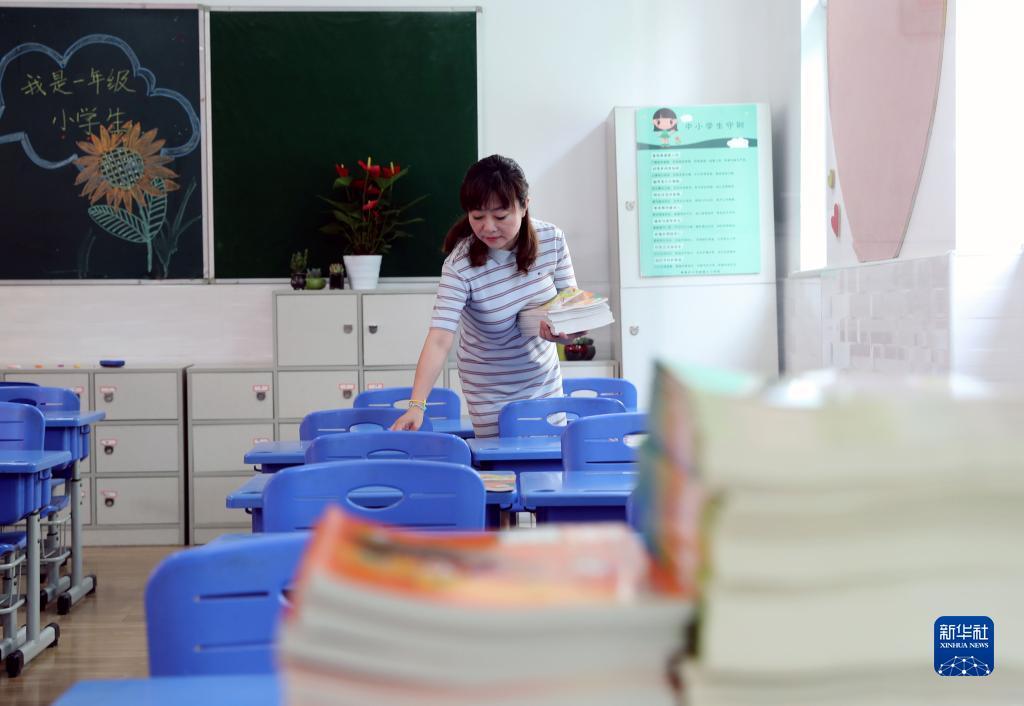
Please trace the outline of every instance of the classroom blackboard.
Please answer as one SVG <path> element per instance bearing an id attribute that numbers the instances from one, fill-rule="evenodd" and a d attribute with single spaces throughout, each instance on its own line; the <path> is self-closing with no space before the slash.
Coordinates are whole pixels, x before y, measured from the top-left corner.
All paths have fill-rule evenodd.
<path id="1" fill-rule="evenodd" d="M 396 198 L 405 201 L 424 194 L 428 198 L 408 213 L 425 220 L 408 228 L 413 237 L 398 241 L 382 262 L 382 276 L 438 276 L 443 257 L 440 248 L 446 230 L 459 215 L 458 189 L 466 169 L 477 159 L 476 12 L 369 12 L 355 11 L 238 12 L 210 10 L 212 144 L 215 276 L 225 278 L 287 277 L 289 254 L 308 247 L 311 266 L 325 268 L 343 256 L 342 239 L 318 231 L 331 220 L 328 206 L 316 196 L 331 196 L 336 162 L 358 171 L 357 160 L 395 161 L 411 170 L 396 186 Z"/>
<path id="2" fill-rule="evenodd" d="M 0 8 L 0 279 L 195 278 L 203 276 L 202 182 L 199 107 L 199 10 L 35 8 Z"/>

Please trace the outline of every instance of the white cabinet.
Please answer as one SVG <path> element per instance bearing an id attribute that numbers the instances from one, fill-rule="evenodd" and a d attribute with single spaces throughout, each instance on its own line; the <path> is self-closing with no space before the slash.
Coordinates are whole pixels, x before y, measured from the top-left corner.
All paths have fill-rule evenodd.
<path id="1" fill-rule="evenodd" d="M 398 370 L 392 369 L 377 369 L 365 368 L 363 372 L 363 390 L 371 390 L 395 387 L 412 387 L 416 368 L 410 368 Z"/>
<path id="2" fill-rule="evenodd" d="M 189 535 L 191 543 L 203 543 L 225 533 L 245 533 L 250 528 L 250 517 L 243 510 L 226 508 L 226 497 L 252 476 L 252 468 L 244 464 L 244 455 L 257 442 L 274 440 L 274 403 L 280 401 L 274 381 L 274 371 L 269 368 L 192 368 L 186 373 L 189 405 Z"/>
<path id="3" fill-rule="evenodd" d="M 742 208 L 756 215 L 757 243 L 753 246 L 758 252 L 759 271 L 744 274 L 652 276 L 641 268 L 642 236 L 640 224 L 645 205 L 638 199 L 644 192 L 638 188 L 637 108 L 615 108 L 608 123 L 612 219 L 612 294 L 616 311 L 615 353 L 621 362 L 621 375 L 637 385 L 639 409 L 646 408 L 653 365 L 658 358 L 746 370 L 771 377 L 778 374 L 774 220 L 772 194 L 771 119 L 767 104 L 757 104 L 756 110 L 757 185 L 738 196 L 746 199 Z M 712 147 L 677 152 L 676 161 L 709 159 L 724 148 Z M 668 242 L 681 237 L 678 243 L 653 241 L 652 247 L 689 247 L 688 236 L 669 233 Z M 671 212 L 689 199 L 684 195 L 662 194 Z M 728 240 L 729 235 L 707 231 L 717 239 Z"/>
<path id="4" fill-rule="evenodd" d="M 93 430 L 93 473 L 90 485 L 93 493 L 92 524 L 85 532 L 86 544 L 183 544 L 185 540 L 184 390 L 182 368 L 141 368 L 127 367 L 119 370 L 94 369 L 91 384 L 95 408 L 106 412 L 108 417 Z"/>
<path id="5" fill-rule="evenodd" d="M 293 371 L 278 371 L 278 419 L 300 419 L 310 412 L 318 410 L 351 407 L 358 392 L 359 384 L 359 371 L 354 369 L 349 370 Z"/>
<path id="6" fill-rule="evenodd" d="M 358 364 L 358 338 L 357 295 L 351 293 L 303 292 L 275 292 L 274 302 L 275 342 L 275 358 L 278 366 L 342 366 Z"/>

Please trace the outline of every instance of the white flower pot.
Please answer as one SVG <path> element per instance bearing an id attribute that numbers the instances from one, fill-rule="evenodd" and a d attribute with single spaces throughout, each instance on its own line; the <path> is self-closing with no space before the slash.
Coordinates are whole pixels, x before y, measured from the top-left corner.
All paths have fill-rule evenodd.
<path id="1" fill-rule="evenodd" d="M 358 290 L 367 289 L 376 289 L 378 281 L 382 257 L 381 255 L 344 255 L 343 259 L 347 275 L 352 289 Z"/>

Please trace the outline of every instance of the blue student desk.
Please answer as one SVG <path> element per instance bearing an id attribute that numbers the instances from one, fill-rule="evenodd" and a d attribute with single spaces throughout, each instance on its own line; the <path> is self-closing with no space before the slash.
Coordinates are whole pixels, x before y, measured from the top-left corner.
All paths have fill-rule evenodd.
<path id="1" fill-rule="evenodd" d="M 566 474 L 562 472 L 536 472 L 526 471 L 519 475 L 520 502 L 525 510 L 536 512 L 538 522 L 626 520 L 626 503 L 636 484 L 637 476 L 636 471 L 573 471 Z"/>
<path id="2" fill-rule="evenodd" d="M 77 462 L 88 457 L 91 426 L 104 419 L 107 414 L 103 411 L 73 410 L 42 410 L 45 424 L 45 448 L 49 450 L 63 450 L 71 453 L 72 465 L 66 492 L 70 500 L 71 524 L 71 577 L 60 577 L 56 590 L 60 595 L 58 602 L 58 613 L 63 615 L 84 596 L 89 594 L 95 588 L 95 576 L 83 576 L 82 555 L 82 522 L 79 504 L 81 479 Z M 46 597 L 52 599 L 52 594 Z"/>
<path id="3" fill-rule="evenodd" d="M 518 474 L 523 471 L 562 471 L 562 459 L 561 436 L 549 437 L 499 437 L 466 439 L 470 447 L 474 467 L 484 470 L 510 470 Z"/>
<path id="4" fill-rule="evenodd" d="M 277 674 L 245 674 L 241 675 L 217 675 L 162 677 L 121 680 L 90 680 L 78 682 L 54 702 L 54 706 L 222 706 L 226 704 L 243 704 L 247 706 L 278 706 L 283 703 L 280 678 Z"/>
<path id="5" fill-rule="evenodd" d="M 39 511 L 46 500 L 45 494 L 37 489 L 30 493 L 32 502 L 22 503 L 21 508 L 28 507 L 32 510 L 25 518 L 27 539 L 26 554 L 27 589 L 25 596 L 26 625 L 24 643 L 13 645 L 14 649 L 7 657 L 7 670 L 9 675 L 18 676 L 23 666 L 57 640 L 57 628 L 53 623 L 40 630 L 40 563 L 41 555 Z M 6 495 L 8 502 L 12 501 L 19 479 L 28 480 L 39 488 L 49 483 L 49 471 L 65 466 L 73 460 L 69 451 L 29 450 L 2 450 L 0 454 L 0 494 Z"/>

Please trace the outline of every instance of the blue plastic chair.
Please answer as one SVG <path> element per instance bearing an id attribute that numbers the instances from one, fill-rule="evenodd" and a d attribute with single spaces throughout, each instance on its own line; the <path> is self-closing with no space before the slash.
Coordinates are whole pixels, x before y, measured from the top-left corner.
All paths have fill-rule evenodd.
<path id="1" fill-rule="evenodd" d="M 628 412 L 593 416 L 578 420 L 567 428 L 562 436 L 562 451 L 563 471 L 567 480 L 572 473 L 582 471 L 590 473 L 636 471 L 637 447 L 626 439 L 632 435 L 646 434 L 648 430 L 648 417 L 647 413 Z"/>
<path id="2" fill-rule="evenodd" d="M 354 402 L 354 408 L 367 408 L 390 409 L 395 408 L 395 404 L 411 400 L 412 387 L 394 387 L 381 389 L 364 391 L 357 396 Z M 461 405 L 460 398 L 452 389 L 436 387 L 431 390 L 427 400 L 427 410 L 425 416 L 434 419 L 458 420 L 461 416 Z"/>
<path id="3" fill-rule="evenodd" d="M 243 540 L 217 542 L 175 553 L 160 563 L 148 580 L 145 597 L 150 676 L 269 673 L 275 670 L 274 641 L 280 614 L 287 602 L 285 591 L 290 585 L 300 557 L 309 539 L 308 532 L 247 537 Z"/>
<path id="4" fill-rule="evenodd" d="M 331 461 L 366 459 L 410 459 L 447 462 L 470 466 L 472 453 L 464 440 L 453 435 L 433 432 L 422 432 L 413 434 L 383 431 L 352 434 L 329 434 L 317 437 L 305 451 L 306 464 Z"/>
<path id="5" fill-rule="evenodd" d="M 67 388 L 16 385 L 0 387 L 0 401 L 26 404 L 37 407 L 43 410 L 53 410 L 76 411 L 80 410 L 80 398 L 71 390 Z"/>
<path id="6" fill-rule="evenodd" d="M 485 527 L 486 492 L 482 480 L 470 467 L 458 464 L 412 460 L 360 460 L 327 462 L 287 468 L 273 475 L 263 491 L 263 528 L 265 532 L 285 532 L 311 528 L 329 504 L 336 504 L 351 513 L 380 523 L 418 529 L 446 530 L 450 529 L 481 530 Z M 391 500 L 383 507 L 367 507 L 362 496 L 357 503 L 352 496 L 379 490 Z"/>
<path id="7" fill-rule="evenodd" d="M 7 381 L 0 381 L 0 388 L 5 387 L 22 387 L 27 386 L 31 387 L 38 386 L 38 384 L 33 382 Z"/>
<path id="8" fill-rule="evenodd" d="M 595 415 L 621 413 L 625 411 L 622 402 L 613 399 L 576 397 L 552 397 L 546 398 L 516 401 L 505 405 L 500 411 L 498 421 L 499 436 L 504 437 L 559 436 L 566 430 L 568 424 L 576 419 Z M 557 423 L 564 420 L 565 424 Z"/>
<path id="9" fill-rule="evenodd" d="M 45 423 L 42 413 L 34 407 L 18 403 L 0 402 L 0 450 L 42 450 L 44 446 Z"/>
<path id="10" fill-rule="evenodd" d="M 397 409 L 353 408 L 316 411 L 306 415 L 300 425 L 299 433 L 300 441 L 312 440 L 321 435 L 338 433 L 387 430 L 405 411 Z M 425 418 L 419 431 L 433 431 L 429 419 Z"/>
<path id="11" fill-rule="evenodd" d="M 635 412 L 637 408 L 637 391 L 635 386 L 627 380 L 619 378 L 563 378 L 563 392 L 565 396 L 594 397 L 617 399 L 622 402 L 627 412 Z"/>

